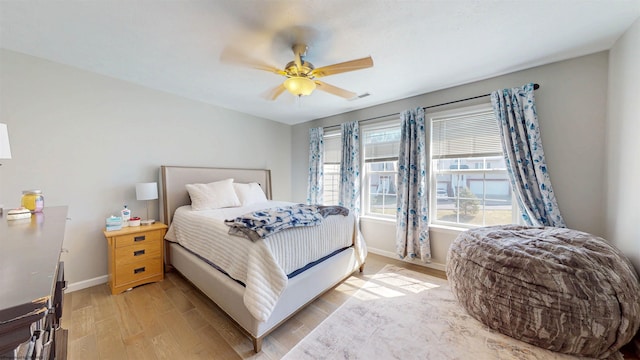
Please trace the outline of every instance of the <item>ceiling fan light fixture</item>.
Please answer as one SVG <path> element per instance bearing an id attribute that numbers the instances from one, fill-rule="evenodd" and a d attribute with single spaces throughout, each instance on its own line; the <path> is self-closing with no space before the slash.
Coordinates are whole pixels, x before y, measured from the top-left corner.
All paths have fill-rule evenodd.
<path id="1" fill-rule="evenodd" d="M 296 96 L 306 96 L 311 94 L 315 90 L 316 86 L 315 82 L 309 78 L 303 77 L 290 77 L 284 81 L 284 87 L 292 94 Z"/>

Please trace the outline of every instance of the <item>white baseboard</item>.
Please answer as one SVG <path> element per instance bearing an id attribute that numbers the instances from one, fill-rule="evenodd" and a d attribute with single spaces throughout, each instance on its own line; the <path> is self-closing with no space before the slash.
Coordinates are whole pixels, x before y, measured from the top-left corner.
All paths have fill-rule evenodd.
<path id="1" fill-rule="evenodd" d="M 95 278 L 69 284 L 67 286 L 65 293 L 68 293 L 80 290 L 94 286 L 103 284 L 108 282 L 108 275 L 103 275 Z"/>
<path id="2" fill-rule="evenodd" d="M 446 268 L 445 264 L 430 262 L 432 263 L 426 263 L 418 259 L 398 259 L 398 257 L 395 253 L 370 247 L 366 249 L 372 253 L 390 258 L 421 266 L 438 270 L 445 272 Z"/>

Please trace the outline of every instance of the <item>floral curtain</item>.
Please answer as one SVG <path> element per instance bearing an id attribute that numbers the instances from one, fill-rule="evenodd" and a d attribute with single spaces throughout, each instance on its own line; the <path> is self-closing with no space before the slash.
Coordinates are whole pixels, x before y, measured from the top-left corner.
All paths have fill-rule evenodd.
<path id="1" fill-rule="evenodd" d="M 323 184 L 324 142 L 323 144 L 324 129 L 320 127 L 318 128 L 311 128 L 309 131 L 309 170 L 307 194 L 307 204 L 323 204 Z"/>
<path id="2" fill-rule="evenodd" d="M 534 84 L 530 83 L 520 88 L 505 89 L 492 92 L 491 99 L 494 111 L 499 124 L 504 154 L 511 182 L 521 209 L 523 218 L 528 225 L 537 226 L 544 226 L 565 227 L 565 223 L 560 213 L 547 169 L 542 144 L 534 97 Z"/>
<path id="3" fill-rule="evenodd" d="M 340 172 L 339 199 L 339 205 L 346 207 L 353 211 L 356 215 L 360 215 L 360 153 L 359 126 L 358 121 L 341 123 L 342 153 Z"/>
<path id="4" fill-rule="evenodd" d="M 401 113 L 401 136 L 398 163 L 397 186 L 397 214 L 396 251 L 400 258 L 409 257 L 413 258 L 417 257 L 426 262 L 430 261 L 431 257 L 430 241 L 428 230 L 428 207 L 426 190 L 427 186 L 427 166 L 425 116 L 423 107 L 412 110 L 408 110 Z"/>

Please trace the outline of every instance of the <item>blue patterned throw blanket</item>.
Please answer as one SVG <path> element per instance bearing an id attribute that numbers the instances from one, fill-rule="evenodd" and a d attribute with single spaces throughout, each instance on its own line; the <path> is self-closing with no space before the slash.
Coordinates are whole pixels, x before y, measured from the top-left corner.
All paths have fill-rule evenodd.
<path id="1" fill-rule="evenodd" d="M 225 220 L 225 224 L 230 227 L 229 234 L 248 238 L 254 241 L 265 238 L 273 234 L 286 229 L 305 226 L 315 226 L 320 224 L 325 217 L 332 215 L 339 215 L 348 216 L 349 210 L 340 206 L 326 206 L 297 204 L 291 206 L 277 207 L 256 211 L 243 215 L 232 220 Z"/>

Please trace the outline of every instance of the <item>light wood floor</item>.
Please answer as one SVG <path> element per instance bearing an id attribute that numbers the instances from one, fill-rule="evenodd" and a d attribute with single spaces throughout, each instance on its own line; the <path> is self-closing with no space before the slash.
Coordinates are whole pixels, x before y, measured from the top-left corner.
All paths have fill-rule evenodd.
<path id="1" fill-rule="evenodd" d="M 64 300 L 62 326 L 68 330 L 68 360 L 136 359 L 279 359 L 344 302 L 366 282 L 368 278 L 389 263 L 436 276 L 445 277 L 442 272 L 369 253 L 364 273 L 355 273 L 344 282 L 326 293 L 290 319 L 264 339 L 261 353 L 255 355 L 251 342 L 219 308 L 187 281 L 175 272 L 168 273 L 164 281 L 141 286 L 122 294 L 112 296 L 106 284 L 101 285 L 66 294 Z"/>

